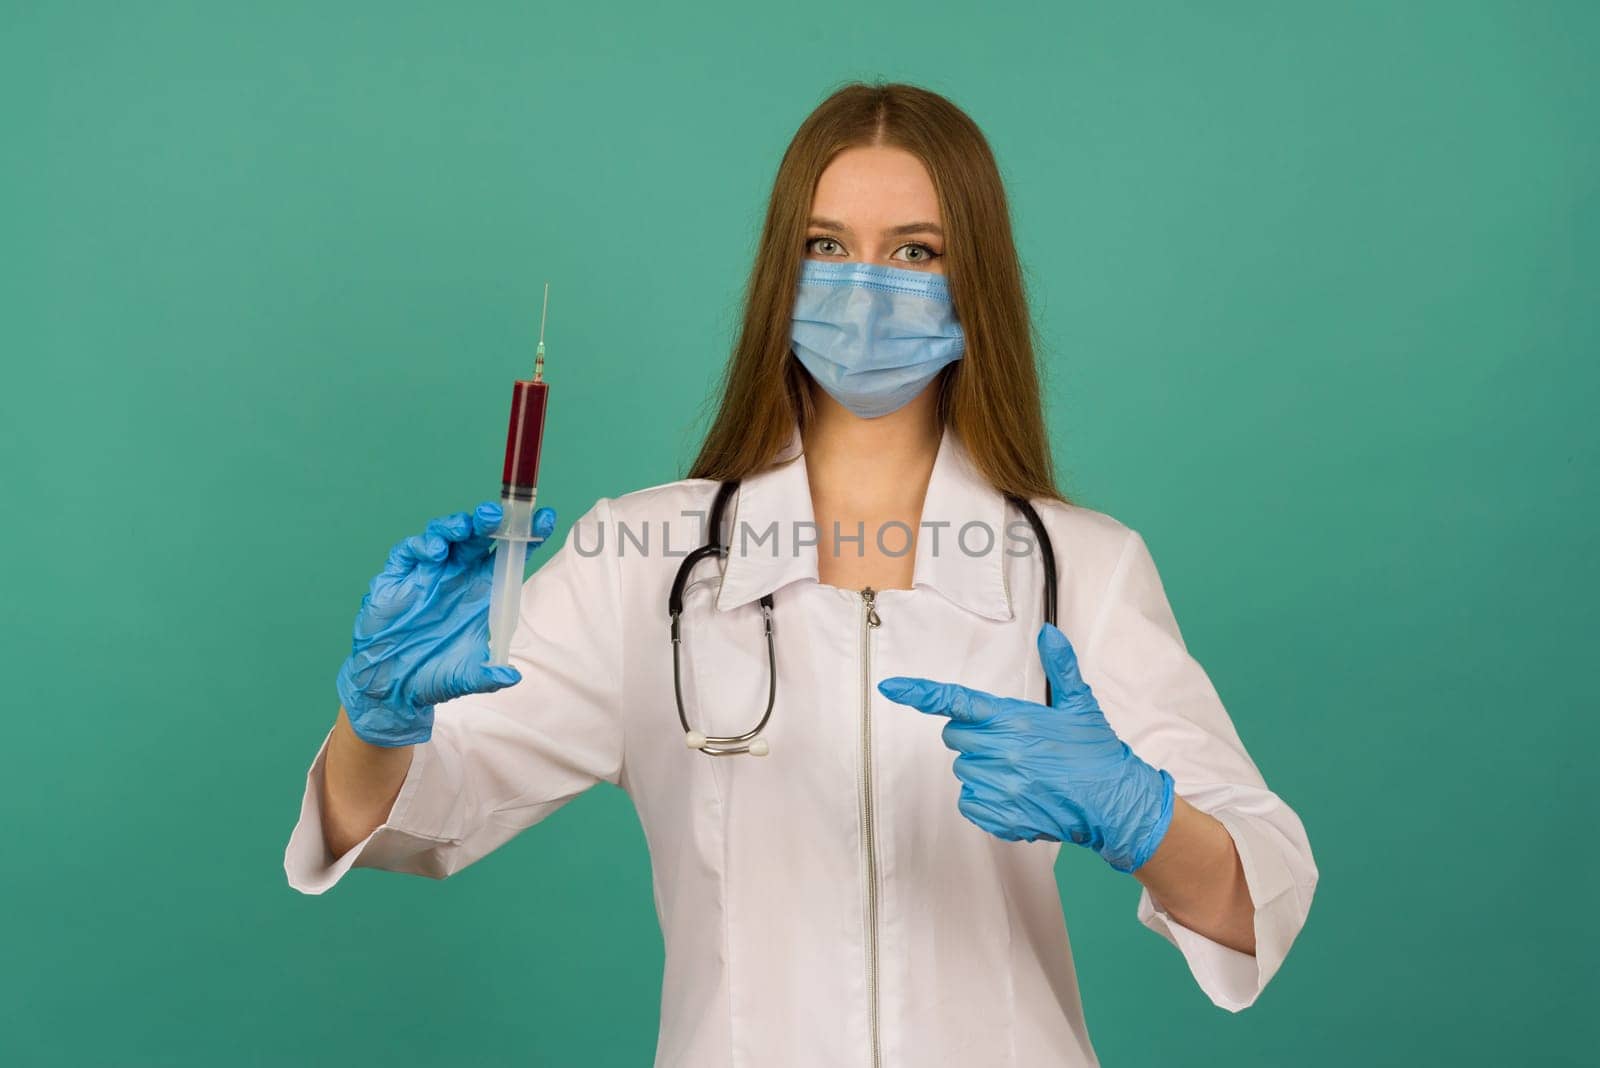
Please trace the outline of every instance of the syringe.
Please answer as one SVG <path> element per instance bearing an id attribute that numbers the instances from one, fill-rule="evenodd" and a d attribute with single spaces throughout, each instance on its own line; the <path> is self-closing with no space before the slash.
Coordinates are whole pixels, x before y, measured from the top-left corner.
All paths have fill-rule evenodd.
<path id="1" fill-rule="evenodd" d="M 496 541 L 490 604 L 490 665 L 508 665 L 511 642 L 519 617 L 528 543 L 532 540 L 537 480 L 548 391 L 543 379 L 545 322 L 548 306 L 548 286 L 546 282 L 533 379 L 514 381 L 502 480 L 502 523 L 493 536 Z"/>

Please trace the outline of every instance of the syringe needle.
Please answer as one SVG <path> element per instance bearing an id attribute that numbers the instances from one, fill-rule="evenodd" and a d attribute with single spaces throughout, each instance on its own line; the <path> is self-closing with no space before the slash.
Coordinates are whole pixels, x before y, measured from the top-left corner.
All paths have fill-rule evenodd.
<path id="1" fill-rule="evenodd" d="M 533 381 L 537 382 L 542 381 L 542 375 L 545 352 L 544 337 L 548 306 L 549 284 L 547 280 L 544 289 L 543 305 L 541 313 L 541 324 L 538 344 L 536 351 L 535 372 Z"/>
<path id="2" fill-rule="evenodd" d="M 541 326 L 539 338 L 539 344 L 542 348 L 544 337 L 548 306 L 549 284 L 547 280 L 544 287 L 543 304 L 541 314 Z"/>

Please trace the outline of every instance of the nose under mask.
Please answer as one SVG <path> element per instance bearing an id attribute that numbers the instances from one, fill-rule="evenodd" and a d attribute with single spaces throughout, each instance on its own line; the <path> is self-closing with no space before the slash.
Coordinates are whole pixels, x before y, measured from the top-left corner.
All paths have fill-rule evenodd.
<path id="1" fill-rule="evenodd" d="M 797 288 L 791 330 L 792 352 L 823 389 L 860 418 L 874 418 L 889 414 L 913 400 L 943 368 L 964 355 L 964 336 L 957 320 L 944 275 L 863 263 L 805 260 Z"/>

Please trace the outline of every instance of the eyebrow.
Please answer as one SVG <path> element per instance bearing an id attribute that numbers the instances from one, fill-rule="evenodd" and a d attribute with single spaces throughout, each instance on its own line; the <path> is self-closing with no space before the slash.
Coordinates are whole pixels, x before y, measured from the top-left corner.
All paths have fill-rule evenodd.
<path id="1" fill-rule="evenodd" d="M 913 222 L 886 229 L 883 233 L 887 236 L 900 236 L 918 233 L 930 233 L 940 237 L 944 236 L 942 228 L 934 222 Z M 808 223 L 809 227 L 834 230 L 847 233 L 851 232 L 850 228 L 839 221 L 812 216 Z"/>

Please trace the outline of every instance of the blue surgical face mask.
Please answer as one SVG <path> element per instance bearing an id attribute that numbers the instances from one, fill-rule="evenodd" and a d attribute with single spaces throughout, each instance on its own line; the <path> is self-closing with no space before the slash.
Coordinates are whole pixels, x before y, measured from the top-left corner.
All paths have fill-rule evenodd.
<path id="1" fill-rule="evenodd" d="M 946 278 L 941 274 L 855 262 L 804 260 L 794 306 L 791 337 L 793 352 L 817 382 L 834 398 L 858 416 L 871 419 L 895 411 L 916 397 L 944 367 L 963 356 L 965 338 L 956 320 Z"/>

